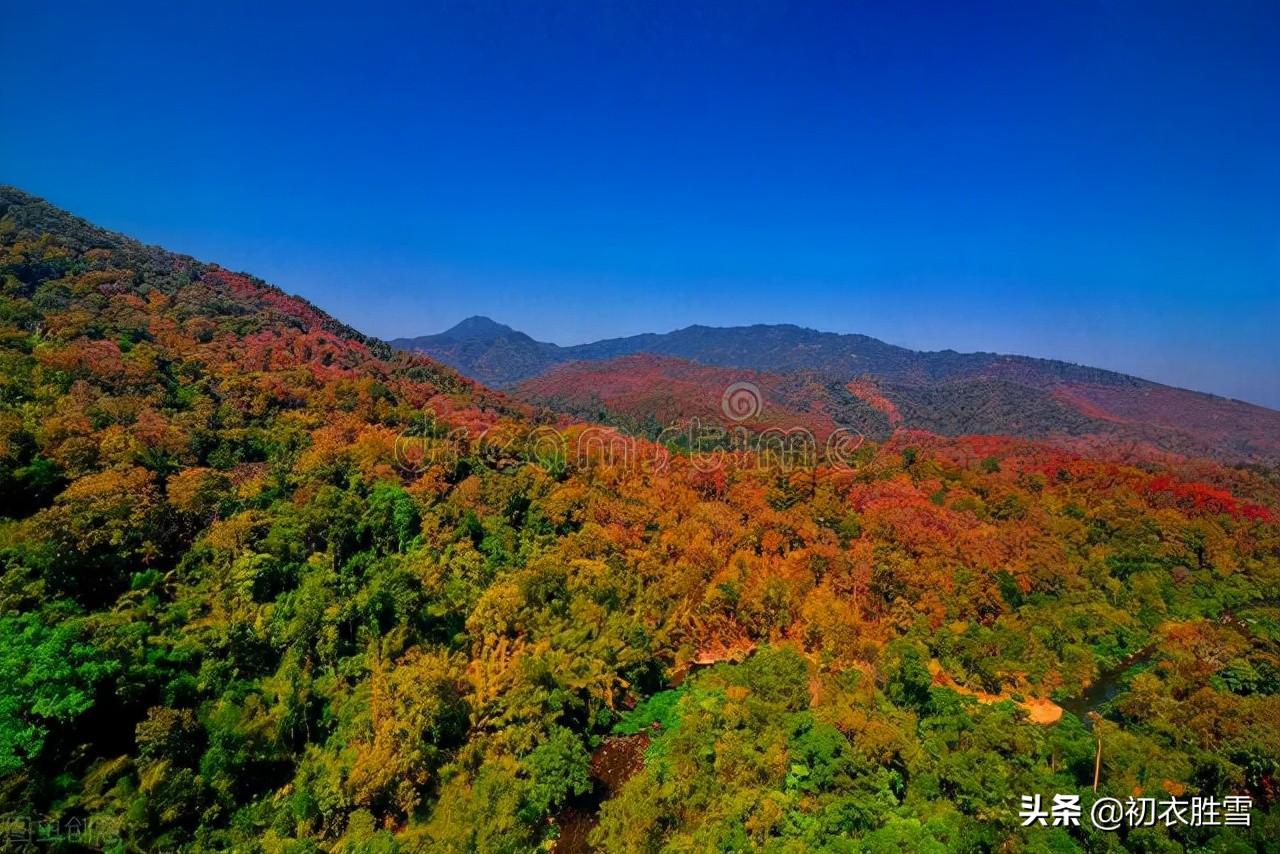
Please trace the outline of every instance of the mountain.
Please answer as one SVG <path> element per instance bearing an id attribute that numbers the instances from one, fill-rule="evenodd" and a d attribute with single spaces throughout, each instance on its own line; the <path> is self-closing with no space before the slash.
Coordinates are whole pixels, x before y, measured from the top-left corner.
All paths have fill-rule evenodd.
<path id="1" fill-rule="evenodd" d="M 718 405 L 719 396 L 742 370 L 769 373 L 773 412 L 808 412 L 818 405 L 840 425 L 883 439 L 896 427 L 919 428 L 946 435 L 992 433 L 1042 439 L 1112 441 L 1137 449 L 1244 462 L 1280 462 L 1280 412 L 1210 394 L 1180 389 L 1112 371 L 1053 360 L 989 353 L 921 352 L 891 345 L 867 336 L 825 333 L 786 324 L 725 328 L 694 326 L 664 334 L 648 334 L 565 347 L 538 341 L 485 318 L 473 318 L 440 335 L 392 341 L 393 346 L 427 354 L 483 382 L 507 388 L 526 401 L 623 424 L 653 426 L 672 418 L 695 416 Z M 787 385 L 806 389 L 812 397 L 781 401 L 776 390 Z M 641 353 L 676 361 L 640 363 L 628 358 Z M 645 382 L 656 384 L 645 394 L 635 388 Z M 623 385 L 631 388 L 624 395 L 610 393 Z M 697 366 L 720 368 L 708 373 Z"/>
<path id="2" fill-rule="evenodd" d="M 464 320 L 445 332 L 435 337 L 441 342 L 459 342 L 479 339 L 488 341 L 507 336 L 526 337 L 509 327 L 482 316 L 474 316 Z"/>
<path id="3" fill-rule="evenodd" d="M 1043 442 L 992 436 L 943 436 L 901 426 L 962 405 L 934 398 L 889 400 L 873 381 L 837 382 L 815 372 L 730 368 L 646 353 L 560 366 L 608 406 L 715 415 L 725 379 L 753 383 L 765 398 L 761 421 L 802 419 L 815 430 L 852 418 L 879 419 L 887 435 L 843 458 L 788 468 L 744 454 L 699 455 L 539 411 L 421 355 L 399 352 L 260 279 L 110 233 L 12 188 L 0 188 L 0 808 L 13 841 L 37 834 L 52 850 L 488 852 L 1081 850 L 1093 837 L 1017 821 L 1020 792 L 1121 799 L 1141 791 L 1251 800 L 1250 825 L 1145 827 L 1133 850 L 1266 850 L 1280 827 L 1280 606 L 1280 481 L 1274 471 L 1175 457 L 1133 464 Z M 958 381 L 996 384 L 964 406 L 981 425 L 1019 418 L 1027 387 L 1005 377 Z M 461 342 L 519 336 L 478 321 L 457 332 Z M 1127 411 L 1101 394 L 1065 406 Z"/>
<path id="4" fill-rule="evenodd" d="M 489 386 L 501 388 L 516 380 L 536 375 L 560 360 L 556 355 L 560 348 L 553 344 L 541 342 L 483 316 L 472 316 L 442 333 L 416 338 L 401 338 L 390 341 L 391 346 L 401 350 L 423 353 L 445 364 L 457 367 L 470 377 Z"/>
<path id="5" fill-rule="evenodd" d="M 566 347 L 536 340 L 487 318 L 471 317 L 443 333 L 413 338 L 397 338 L 390 342 L 395 348 L 425 353 L 495 387 L 507 387 L 544 372 L 549 366 L 572 361 L 598 361 L 642 352 L 714 365 L 772 371 L 812 370 L 843 379 L 868 374 L 896 383 L 922 384 L 935 381 L 998 376 L 1029 383 L 1057 380 L 1091 383 L 1156 385 L 1117 373 L 1053 360 L 985 353 L 960 354 L 954 351 L 920 352 L 892 345 L 864 335 L 827 333 L 788 324 L 762 325 L 723 328 L 695 325 L 664 334 L 644 334 Z"/>

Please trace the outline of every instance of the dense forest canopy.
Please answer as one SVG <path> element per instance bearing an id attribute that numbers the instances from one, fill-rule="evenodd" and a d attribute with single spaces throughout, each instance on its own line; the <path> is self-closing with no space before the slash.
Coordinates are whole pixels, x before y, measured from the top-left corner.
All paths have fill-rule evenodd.
<path id="1" fill-rule="evenodd" d="M 102 231 L 10 188 L 0 202 L 0 813 L 96 828 L 97 836 L 48 843 L 120 851 L 525 851 L 570 845 L 572 816 L 585 817 L 577 844 L 610 851 L 1262 851 L 1279 839 L 1280 687 L 1280 478 L 1275 470 L 1188 459 L 1117 462 L 1026 440 L 903 432 L 860 448 L 857 466 L 783 471 L 734 461 L 704 472 L 677 451 L 664 469 L 614 464 L 548 465 L 524 439 L 536 413 L 421 357 L 397 353 L 263 282 Z M 1019 798 L 1060 792 L 1096 797 L 1250 796 L 1250 827 L 1022 827 Z M 443 429 L 510 429 L 513 441 L 412 469 L 396 464 L 396 440 L 429 410 Z M 599 757 L 621 744 L 637 757 L 625 774 L 605 774 Z M 1077 701 L 1105 678 L 1116 690 L 1085 709 Z"/>

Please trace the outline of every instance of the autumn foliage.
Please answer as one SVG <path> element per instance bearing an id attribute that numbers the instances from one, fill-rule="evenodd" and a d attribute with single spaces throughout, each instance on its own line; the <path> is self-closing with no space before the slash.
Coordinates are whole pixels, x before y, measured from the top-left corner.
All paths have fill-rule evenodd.
<path id="1" fill-rule="evenodd" d="M 1100 795 L 1168 789 L 1255 798 L 1252 828 L 1163 828 L 1108 843 L 1142 851 L 1261 846 L 1280 835 L 1275 775 L 1280 761 L 1280 481 L 1275 470 L 1194 460 L 1090 456 L 1088 449 L 994 435 L 950 437 L 903 429 L 859 449 L 852 467 L 769 468 L 730 454 L 711 472 L 674 448 L 666 466 L 547 463 L 530 439 L 535 413 L 424 358 L 397 354 L 265 283 L 103 232 L 17 192 L 3 191 L 0 215 L 0 803 L 113 828 L 121 850 L 529 851 L 552 843 L 574 814 L 589 816 L 583 835 L 602 851 L 1096 850 L 1103 843 L 1083 829 L 1019 827 L 1019 794 L 1091 791 L 1096 738 L 1105 739 Z M 433 431 L 508 431 L 511 440 L 410 469 L 397 464 L 396 442 L 431 410 Z M 1093 733 L 1072 708 L 1102 678 L 1119 680 Z M 1050 725 L 1028 717 L 1031 702 L 1068 708 Z M 857 389 L 872 407 L 886 407 L 869 385 Z M 626 754 L 626 773 L 614 773 L 608 757 Z"/>

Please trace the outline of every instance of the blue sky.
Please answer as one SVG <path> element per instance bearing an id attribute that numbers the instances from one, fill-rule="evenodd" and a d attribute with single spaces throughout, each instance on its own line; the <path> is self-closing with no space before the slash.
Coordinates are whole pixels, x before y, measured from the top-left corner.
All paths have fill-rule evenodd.
<path id="1" fill-rule="evenodd" d="M 1002 351 L 1069 359 L 1280 407 L 1280 6 L 1272 1 L 1047 4 L 476 2 L 255 8 L 256 4 L 9 4 L 0 38 L 0 177 L 111 228 L 272 280 L 369 333 L 389 337 L 438 331 L 471 314 L 487 314 L 545 340 L 567 343 L 688 325 L 781 322 L 869 334 L 915 348 Z"/>

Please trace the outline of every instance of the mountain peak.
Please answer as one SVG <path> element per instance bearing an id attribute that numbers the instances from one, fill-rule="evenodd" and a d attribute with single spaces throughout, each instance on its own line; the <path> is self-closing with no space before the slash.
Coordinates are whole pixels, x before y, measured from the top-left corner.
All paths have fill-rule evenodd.
<path id="1" fill-rule="evenodd" d="M 481 315 L 475 315 L 465 319 L 439 335 L 438 337 L 456 340 L 494 338 L 512 334 L 516 331 L 508 326 Z"/>

